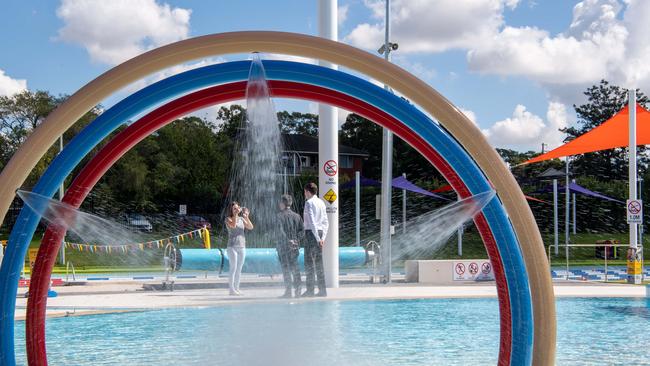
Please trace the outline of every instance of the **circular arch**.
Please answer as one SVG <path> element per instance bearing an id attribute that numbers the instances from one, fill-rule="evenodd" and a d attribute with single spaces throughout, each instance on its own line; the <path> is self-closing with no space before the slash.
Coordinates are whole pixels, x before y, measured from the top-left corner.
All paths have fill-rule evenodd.
<path id="1" fill-rule="evenodd" d="M 71 184 L 63 201 L 78 208 L 92 188 L 108 169 L 133 147 L 152 133 L 179 117 L 208 106 L 245 98 L 246 82 L 237 82 L 208 88 L 184 96 L 149 113 L 119 133 L 88 162 Z M 332 90 L 301 83 L 278 81 L 269 81 L 269 89 L 272 97 L 294 98 L 331 104 L 358 114 L 394 131 L 424 155 L 443 175 L 463 198 L 471 195 L 469 189 L 446 161 L 424 141 L 416 135 L 401 127 L 401 123 L 386 113 L 364 102 Z M 47 294 L 52 268 L 65 233 L 54 226 L 50 226 L 43 237 L 30 285 L 30 298 L 28 302 L 26 331 L 28 361 L 30 365 L 46 365 L 45 325 Z M 501 336 L 499 356 L 499 364 L 505 365 L 510 364 L 512 334 L 511 330 L 510 305 L 503 267 L 495 242 L 485 217 L 481 214 L 477 219 L 477 226 L 486 244 L 491 260 L 495 265 L 501 318 Z"/>
<path id="2" fill-rule="evenodd" d="M 552 285 L 540 235 L 531 212 L 517 183 L 477 128 L 455 107 L 429 86 L 400 68 L 365 52 L 343 44 L 315 37 L 281 32 L 236 32 L 197 37 L 156 49 L 135 58 L 109 71 L 81 89 L 48 117 L 12 158 L 0 176 L 0 214 L 3 219 L 16 191 L 48 147 L 54 143 L 56 138 L 84 113 L 116 90 L 140 78 L 158 70 L 194 59 L 230 53 L 244 53 L 256 51 L 288 54 L 321 59 L 359 71 L 379 81 L 389 85 L 439 120 L 472 156 L 495 188 L 508 213 L 518 237 L 529 274 L 531 290 L 534 302 L 534 364 L 553 364 L 555 352 L 555 314 Z M 25 248 L 10 248 L 8 260 L 12 263 L 22 260 L 25 254 Z M 13 265 L 3 266 L 2 273 L 13 275 L 15 269 Z"/>
<path id="3" fill-rule="evenodd" d="M 408 102 L 364 80 L 331 69 L 310 65 L 278 61 L 264 61 L 268 79 L 308 81 L 312 85 L 324 85 L 376 104 L 392 115 L 409 123 L 397 126 L 396 131 L 428 139 L 422 146 L 443 151 L 453 166 L 463 176 L 457 180 L 465 180 L 474 194 L 490 189 L 488 182 L 463 149 L 439 126 Z M 221 83 L 228 80 L 247 80 L 250 62 L 231 62 L 191 70 L 151 85 L 120 102 L 97 118 L 66 146 L 62 153 L 58 155 L 34 188 L 35 192 L 51 196 L 78 162 L 98 143 L 113 130 L 150 106 L 174 96 L 203 87 Z M 503 322 L 514 319 L 510 327 L 503 327 L 503 334 L 507 336 L 512 333 L 516 334 L 512 364 L 528 364 L 530 360 L 530 337 L 532 323 L 530 319 L 530 301 L 527 279 L 516 240 L 501 206 L 494 200 L 484 210 L 488 219 L 484 225 L 480 224 L 483 216 L 477 217 L 478 227 L 483 228 L 484 238 L 493 238 L 485 241 L 487 249 L 493 248 L 491 259 L 495 257 L 495 268 L 502 256 L 505 260 L 504 271 L 508 276 L 506 280 L 507 287 L 502 285 L 497 288 L 506 294 L 500 297 L 502 307 L 512 304 L 511 312 L 503 311 Z M 12 230 L 12 240 L 17 241 L 14 234 L 24 236 L 23 247 L 28 244 L 39 218 L 29 210 L 22 210 L 18 222 L 22 225 Z M 2 323 L 4 331 L 10 332 L 12 328 L 5 329 Z M 12 297 L 4 297 L 8 302 Z M 498 236 L 494 239 L 492 232 Z"/>

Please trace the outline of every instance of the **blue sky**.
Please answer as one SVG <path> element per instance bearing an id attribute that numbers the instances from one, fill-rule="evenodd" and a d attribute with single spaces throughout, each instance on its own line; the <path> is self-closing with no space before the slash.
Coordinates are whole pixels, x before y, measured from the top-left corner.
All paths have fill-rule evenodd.
<path id="1" fill-rule="evenodd" d="M 646 36 L 649 32 L 650 1 L 636 0 L 471 0 L 393 0 L 393 38 L 401 47 L 393 54 L 395 62 L 425 80 L 468 114 L 495 146 L 538 150 L 543 142 L 555 147 L 563 137 L 556 129 L 576 122 L 572 104 L 583 102 L 582 90 L 604 78 L 622 86 L 650 87 L 650 70 L 645 61 L 650 52 Z M 281 30 L 315 35 L 317 28 L 317 0 L 247 1 L 133 0 L 98 1 L 80 0 L 33 1 L 4 1 L 0 32 L 0 94 L 10 94 L 25 88 L 47 90 L 57 94 L 70 94 L 116 64 L 151 48 L 189 37 L 212 33 L 241 30 Z M 383 0 L 339 0 L 339 39 L 374 53 L 382 42 L 383 22 Z M 104 102 L 108 106 L 148 83 L 192 66 L 186 65 L 137 83 Z M 307 103 L 278 101 L 278 107 L 306 111 L 315 109 Z M 202 64 L 224 61 L 220 58 L 208 60 Z"/>

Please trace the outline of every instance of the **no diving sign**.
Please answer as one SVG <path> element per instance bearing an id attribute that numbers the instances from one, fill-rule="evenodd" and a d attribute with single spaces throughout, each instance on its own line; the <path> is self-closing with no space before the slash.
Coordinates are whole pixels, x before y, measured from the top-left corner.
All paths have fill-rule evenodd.
<path id="1" fill-rule="evenodd" d="M 324 164 L 323 169 L 325 174 L 331 177 L 335 176 L 337 173 L 338 169 L 337 162 L 334 160 L 329 160 Z"/>
<path id="2" fill-rule="evenodd" d="M 627 219 L 628 224 L 643 224 L 643 211 L 642 200 L 632 200 L 628 199 L 626 203 Z"/>

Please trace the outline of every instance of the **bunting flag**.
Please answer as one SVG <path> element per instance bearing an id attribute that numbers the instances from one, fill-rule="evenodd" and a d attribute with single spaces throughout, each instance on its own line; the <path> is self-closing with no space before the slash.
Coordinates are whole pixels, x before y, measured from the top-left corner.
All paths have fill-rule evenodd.
<path id="1" fill-rule="evenodd" d="M 160 249 L 169 244 L 175 244 L 179 245 L 185 241 L 193 239 L 197 237 L 202 239 L 208 235 L 209 235 L 207 228 L 203 228 L 165 238 L 141 243 L 115 245 L 85 244 L 66 242 L 63 243 L 64 248 L 75 250 L 82 252 L 99 253 L 120 253 L 125 254 L 132 250 L 138 250 L 143 251 L 146 249 Z"/>

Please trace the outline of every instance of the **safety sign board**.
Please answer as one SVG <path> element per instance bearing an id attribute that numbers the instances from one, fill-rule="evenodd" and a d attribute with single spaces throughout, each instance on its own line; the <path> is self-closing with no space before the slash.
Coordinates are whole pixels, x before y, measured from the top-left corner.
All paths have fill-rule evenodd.
<path id="1" fill-rule="evenodd" d="M 628 224 L 643 224 L 643 211 L 642 200 L 632 200 L 628 199 L 626 203 L 627 219 Z"/>
<path id="2" fill-rule="evenodd" d="M 453 261 L 453 281 L 481 281 L 494 280 L 494 275 L 493 268 L 489 260 L 483 259 L 479 260 Z"/>
<path id="3" fill-rule="evenodd" d="M 334 160 L 329 160 L 324 164 L 323 169 L 326 175 L 330 176 L 334 176 L 337 174 L 338 168 L 337 162 Z"/>
<path id="4" fill-rule="evenodd" d="M 332 204 L 336 201 L 337 197 L 337 196 L 333 189 L 331 189 L 327 191 L 327 192 L 323 197 L 323 199 L 331 204 Z"/>

